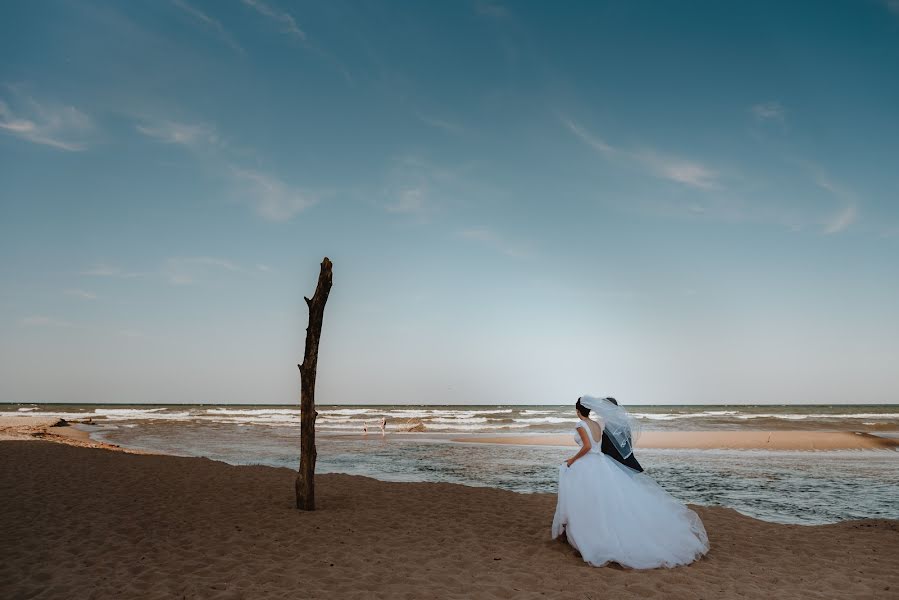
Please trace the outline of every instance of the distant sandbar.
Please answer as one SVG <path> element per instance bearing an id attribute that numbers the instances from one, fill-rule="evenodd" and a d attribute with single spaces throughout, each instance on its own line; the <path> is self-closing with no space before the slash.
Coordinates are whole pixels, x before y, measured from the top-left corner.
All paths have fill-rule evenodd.
<path id="1" fill-rule="evenodd" d="M 767 431 L 721 431 L 665 432 L 653 431 L 643 433 L 637 444 L 637 448 L 650 449 L 742 449 L 792 450 L 894 449 L 899 445 L 899 440 L 882 437 L 865 433 L 849 432 Z M 470 443 L 554 446 L 575 446 L 573 436 L 569 434 L 546 434 L 541 435 L 475 436 L 454 438 L 453 441 Z"/>

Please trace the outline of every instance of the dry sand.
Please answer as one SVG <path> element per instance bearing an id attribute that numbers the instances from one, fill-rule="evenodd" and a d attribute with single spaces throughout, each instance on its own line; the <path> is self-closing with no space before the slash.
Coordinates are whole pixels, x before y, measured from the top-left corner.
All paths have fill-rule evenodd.
<path id="1" fill-rule="evenodd" d="M 390 483 L 348 475 L 321 475 L 316 479 L 319 511 L 308 513 L 293 509 L 294 471 L 267 467 L 237 467 L 205 459 L 131 454 L 36 441 L 3 441 L 0 452 L 0 598 L 580 598 L 650 599 L 739 598 L 899 598 L 899 521 L 857 521 L 825 526 L 790 526 L 761 522 L 724 508 L 696 508 L 708 528 L 712 548 L 708 556 L 685 568 L 639 571 L 588 567 L 568 545 L 548 539 L 555 496 L 432 483 Z"/>
<path id="2" fill-rule="evenodd" d="M 637 448 L 702 449 L 753 449 L 776 450 L 830 450 L 853 449 L 889 449 L 899 447 L 899 440 L 881 437 L 865 433 L 846 432 L 790 431 L 726 431 L 668 432 L 652 431 L 643 433 L 637 444 Z M 474 443 L 533 445 L 574 446 L 575 442 L 572 434 L 556 434 L 552 435 L 526 435 L 457 437 L 455 441 Z"/>

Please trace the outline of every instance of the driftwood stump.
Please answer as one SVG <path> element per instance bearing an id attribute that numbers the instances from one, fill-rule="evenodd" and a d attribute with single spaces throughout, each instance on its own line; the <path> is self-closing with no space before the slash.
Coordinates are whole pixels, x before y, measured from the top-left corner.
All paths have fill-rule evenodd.
<path id="1" fill-rule="evenodd" d="M 311 299 L 304 297 L 309 310 L 309 322 L 306 332 L 305 350 L 302 364 L 298 365 L 301 378 L 301 449 L 299 469 L 295 484 L 297 509 L 315 510 L 314 483 L 314 474 L 316 458 L 315 435 L 315 423 L 317 415 L 314 398 L 319 343 L 323 320 L 323 314 L 332 284 L 332 263 L 326 256 L 322 262 L 316 290 Z"/>

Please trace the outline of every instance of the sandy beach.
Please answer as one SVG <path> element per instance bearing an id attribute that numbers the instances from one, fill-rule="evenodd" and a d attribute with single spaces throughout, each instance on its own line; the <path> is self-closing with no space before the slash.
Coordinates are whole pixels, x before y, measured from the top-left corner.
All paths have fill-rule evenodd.
<path id="1" fill-rule="evenodd" d="M 0 597 L 9 598 L 579 598 L 896 598 L 899 594 L 899 522 L 883 520 L 856 521 L 822 526 L 779 525 L 755 520 L 723 507 L 695 507 L 707 526 L 712 548 L 708 556 L 686 568 L 642 572 L 586 566 L 569 546 L 548 538 L 555 496 L 433 483 L 390 483 L 349 475 L 320 475 L 317 479 L 319 510 L 310 514 L 293 509 L 293 470 L 258 466 L 237 467 L 205 459 L 122 453 L 37 440 L 0 442 L 0 486 L 2 490 L 0 570 Z"/>
<path id="2" fill-rule="evenodd" d="M 96 441 L 91 438 L 89 432 L 68 424 L 65 420 L 53 417 L 39 417 L 17 416 L 15 417 L 0 417 L 0 441 L 30 440 L 39 439 L 81 447 L 103 449 L 131 453 L 145 453 L 145 452 L 121 447 L 117 445 Z"/>

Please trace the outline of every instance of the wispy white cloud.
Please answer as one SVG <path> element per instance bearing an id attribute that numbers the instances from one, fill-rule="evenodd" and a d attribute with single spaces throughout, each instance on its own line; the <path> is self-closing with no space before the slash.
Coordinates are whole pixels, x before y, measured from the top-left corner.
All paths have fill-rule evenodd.
<path id="1" fill-rule="evenodd" d="M 452 204 L 463 202 L 470 202 L 489 193 L 493 197 L 500 192 L 492 189 L 488 192 L 480 178 L 470 176 L 471 172 L 480 167 L 476 162 L 454 165 L 438 164 L 421 155 L 412 154 L 393 158 L 385 175 L 384 189 L 377 203 L 379 207 L 389 213 L 410 218 L 409 223 L 426 224 Z"/>
<path id="2" fill-rule="evenodd" d="M 144 135 L 162 143 L 182 145 L 191 148 L 201 148 L 218 144 L 220 139 L 216 131 L 212 126 L 205 124 L 196 124 L 182 123 L 164 120 L 137 125 L 136 130 Z"/>
<path id="3" fill-rule="evenodd" d="M 619 159 L 641 167 L 657 177 L 692 187 L 707 190 L 720 188 L 719 177 L 717 172 L 699 162 L 664 154 L 654 150 L 626 150 L 612 145 L 568 117 L 563 116 L 559 117 L 565 127 L 590 147 L 608 159 Z"/>
<path id="4" fill-rule="evenodd" d="M 173 4 L 180 9 L 209 28 L 215 31 L 219 38 L 225 43 L 240 54 L 246 54 L 245 50 L 236 41 L 231 33 L 225 29 L 221 22 L 193 6 L 189 4 L 184 0 L 172 0 Z"/>
<path id="5" fill-rule="evenodd" d="M 229 260 L 211 257 L 175 257 L 167 260 L 163 272 L 170 283 L 176 285 L 189 285 L 194 283 L 199 279 L 208 277 L 211 271 L 243 272 L 243 268 Z"/>
<path id="6" fill-rule="evenodd" d="M 856 221 L 858 210 L 856 204 L 850 204 L 826 219 L 823 225 L 823 232 L 826 234 L 833 234 L 841 232 L 847 229 Z"/>
<path id="7" fill-rule="evenodd" d="M 813 171 L 813 176 L 815 184 L 822 189 L 827 191 L 839 198 L 845 200 L 855 201 L 855 193 L 848 189 L 837 183 L 822 169 L 818 167 L 810 166 Z"/>
<path id="8" fill-rule="evenodd" d="M 139 276 L 141 274 L 124 270 L 118 267 L 100 263 L 80 272 L 81 275 L 100 277 L 127 278 L 134 278 Z"/>
<path id="9" fill-rule="evenodd" d="M 899 15 L 899 0 L 885 0 L 884 4 L 889 11 L 896 15 Z"/>
<path id="10" fill-rule="evenodd" d="M 178 259 L 183 264 L 191 264 L 217 267 L 231 272 L 243 271 L 244 269 L 231 261 L 224 259 L 209 257 L 196 257 L 192 258 L 186 258 Z"/>
<path id="11" fill-rule="evenodd" d="M 443 130 L 443 131 L 454 134 L 458 134 L 463 132 L 464 128 L 457 124 L 444 119 L 431 116 L 419 112 L 415 115 L 420 121 L 434 128 Z"/>
<path id="12" fill-rule="evenodd" d="M 718 174 L 711 169 L 700 163 L 679 158 L 660 155 L 651 150 L 633 155 L 636 159 L 649 167 L 658 177 L 693 187 L 704 189 L 716 189 L 720 187 L 717 180 Z"/>
<path id="13" fill-rule="evenodd" d="M 772 120 L 782 122 L 784 121 L 786 112 L 784 108 L 779 102 L 773 101 L 769 102 L 761 103 L 755 105 L 750 108 L 750 111 L 757 120 L 762 121 L 770 121 Z"/>
<path id="14" fill-rule="evenodd" d="M 395 200 L 385 205 L 385 210 L 392 213 L 422 215 L 427 212 L 426 195 L 426 190 L 422 187 L 413 187 L 400 190 Z"/>
<path id="15" fill-rule="evenodd" d="M 41 315 L 34 315 L 32 316 L 26 316 L 19 321 L 20 325 L 28 327 L 54 327 L 67 328 L 74 327 L 74 323 L 52 317 Z"/>
<path id="16" fill-rule="evenodd" d="M 595 150 L 608 157 L 614 156 L 622 153 L 621 152 L 597 136 L 593 134 L 577 123 L 567 117 L 561 116 L 561 121 L 570 131 Z"/>
<path id="17" fill-rule="evenodd" d="M 242 0 L 245 5 L 252 8 L 262 15 L 278 22 L 281 26 L 283 31 L 303 41 L 306 41 L 306 34 L 297 24 L 293 16 L 286 12 L 273 8 L 269 5 L 261 0 Z"/>
<path id="18" fill-rule="evenodd" d="M 182 146 L 202 159 L 215 174 L 225 179 L 231 187 L 233 195 L 240 201 L 253 207 L 256 213 L 263 218 L 273 221 L 287 221 L 316 203 L 318 199 L 313 193 L 288 185 L 276 175 L 251 168 L 246 168 L 237 164 L 245 158 L 247 150 L 237 150 L 223 139 L 214 126 L 203 123 L 188 123 L 156 118 L 136 126 L 137 131 L 155 141 Z"/>
<path id="19" fill-rule="evenodd" d="M 821 225 L 823 234 L 835 234 L 844 231 L 856 222 L 858 218 L 860 201 L 855 191 L 834 180 L 832 176 L 823 168 L 812 162 L 805 160 L 793 160 L 809 171 L 816 186 L 825 191 L 842 203 L 843 206 L 822 219 Z"/>
<path id="20" fill-rule="evenodd" d="M 492 247 L 502 253 L 509 256 L 519 258 L 524 257 L 530 254 L 530 247 L 526 244 L 511 242 L 490 228 L 482 226 L 477 226 L 464 229 L 457 232 L 458 236 L 465 239 L 478 241 Z"/>
<path id="21" fill-rule="evenodd" d="M 265 265 L 257 265 L 253 268 L 248 268 L 228 259 L 209 256 L 190 256 L 188 257 L 172 257 L 164 260 L 159 266 L 142 273 L 134 273 L 117 267 L 101 264 L 79 272 L 85 276 L 119 278 L 126 279 L 140 276 L 147 281 L 164 281 L 177 285 L 186 285 L 211 278 L 215 273 L 245 274 L 251 271 L 268 272 L 272 269 Z M 97 298 L 96 294 L 80 289 L 70 289 L 63 292 L 67 295 L 90 300 Z"/>
<path id="22" fill-rule="evenodd" d="M 272 221 L 288 221 L 303 211 L 317 203 L 318 199 L 308 192 L 289 186 L 274 175 L 254 170 L 232 167 L 231 171 L 240 189 L 240 197 L 251 204 L 259 216 Z"/>
<path id="23" fill-rule="evenodd" d="M 300 28 L 294 16 L 283 10 L 276 8 L 264 0 L 242 0 L 243 4 L 251 8 L 264 17 L 276 23 L 282 32 L 302 42 L 305 48 L 316 55 L 340 73 L 348 86 L 354 86 L 354 79 L 344 62 L 328 50 L 308 40 L 306 32 Z"/>
<path id="24" fill-rule="evenodd" d="M 87 149 L 87 136 L 93 129 L 93 122 L 87 115 L 74 107 L 43 102 L 39 102 L 16 87 L 7 86 L 12 94 L 5 99 L 0 97 L 0 131 L 27 141 L 65 151 L 82 151 Z M 9 104 L 14 103 L 15 108 Z"/>
<path id="25" fill-rule="evenodd" d="M 93 300 L 97 298 L 97 294 L 80 289 L 69 289 L 64 291 L 64 294 L 70 296 L 75 297 L 86 300 Z"/>
<path id="26" fill-rule="evenodd" d="M 418 157 L 408 156 L 394 161 L 389 173 L 381 208 L 389 213 L 401 216 L 411 217 L 416 223 L 423 224 L 429 222 L 435 206 L 431 193 L 437 175 L 431 167 Z"/>

